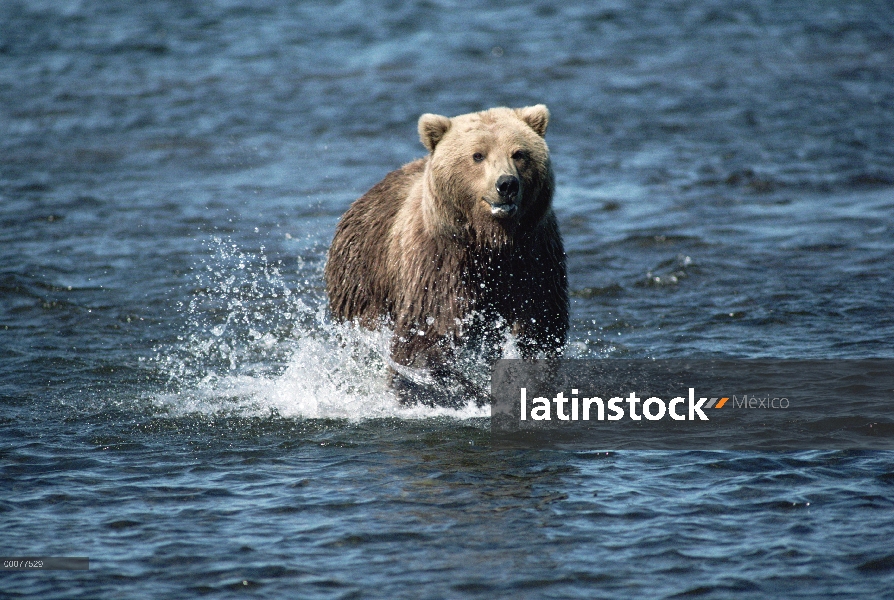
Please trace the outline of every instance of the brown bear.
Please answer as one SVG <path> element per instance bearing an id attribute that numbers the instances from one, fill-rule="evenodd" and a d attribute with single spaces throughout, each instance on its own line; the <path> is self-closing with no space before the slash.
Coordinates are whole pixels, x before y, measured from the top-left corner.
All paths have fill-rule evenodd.
<path id="1" fill-rule="evenodd" d="M 501 107 L 451 118 L 423 113 L 418 122 L 419 136 L 430 154 L 392 172 L 352 204 L 338 224 L 324 271 L 331 312 L 336 321 L 354 321 L 370 329 L 384 325 L 394 328 L 390 354 L 397 365 L 424 368 L 437 375 L 449 372 L 454 352 L 460 345 L 477 344 L 490 349 L 489 358 L 498 357 L 503 334 L 507 329 L 515 335 L 522 357 L 559 356 L 564 345 L 568 324 L 568 300 L 565 255 L 552 203 L 554 178 L 545 137 L 549 117 L 546 105 L 513 109 Z"/>

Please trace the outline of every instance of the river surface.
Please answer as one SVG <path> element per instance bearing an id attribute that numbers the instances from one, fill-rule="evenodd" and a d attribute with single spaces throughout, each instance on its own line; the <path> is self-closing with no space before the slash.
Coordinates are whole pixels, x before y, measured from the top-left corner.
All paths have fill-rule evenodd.
<path id="1" fill-rule="evenodd" d="M 452 410 L 400 406 L 387 385 L 387 337 L 331 324 L 321 271 L 337 220 L 351 202 L 390 171 L 423 154 L 415 124 L 422 112 L 454 115 L 496 106 L 547 103 L 553 116 L 547 134 L 557 178 L 555 205 L 568 256 L 572 319 L 566 355 L 575 358 L 894 358 L 894 5 L 888 2 L 693 1 L 381 2 L 4 0 L 0 5 L 0 555 L 88 556 L 90 570 L 0 573 L 0 596 L 11 598 L 663 598 L 894 598 L 894 453 L 861 451 L 743 452 L 516 449 L 491 446 L 488 406 Z"/>

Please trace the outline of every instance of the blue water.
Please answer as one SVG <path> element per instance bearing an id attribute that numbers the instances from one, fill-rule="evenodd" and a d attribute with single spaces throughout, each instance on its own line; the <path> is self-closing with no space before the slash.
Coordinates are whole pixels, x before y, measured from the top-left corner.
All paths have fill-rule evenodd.
<path id="1" fill-rule="evenodd" d="M 459 114 L 493 106 L 547 103 L 553 115 L 547 135 L 557 176 L 556 208 L 568 255 L 572 321 L 566 356 L 603 359 L 653 357 L 894 358 L 894 8 L 887 2 L 486 2 L 471 6 L 448 2 L 133 2 L 8 0 L 0 9 L 0 555 L 90 556 L 90 571 L 0 574 L 0 596 L 37 598 L 254 597 L 349 598 L 894 597 L 894 456 L 884 452 L 628 452 L 492 449 L 487 407 L 452 410 L 399 406 L 387 383 L 387 336 L 333 325 L 327 315 L 321 268 L 337 220 L 352 201 L 392 169 L 423 154 L 414 125 L 421 113 Z"/>

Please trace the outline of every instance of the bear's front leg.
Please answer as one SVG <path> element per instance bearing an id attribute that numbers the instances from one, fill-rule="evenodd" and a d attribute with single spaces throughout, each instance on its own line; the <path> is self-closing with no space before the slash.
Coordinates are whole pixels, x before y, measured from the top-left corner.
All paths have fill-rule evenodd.
<path id="1" fill-rule="evenodd" d="M 421 404 L 432 407 L 462 408 L 472 399 L 480 406 L 488 401 L 487 392 L 472 382 L 463 372 L 456 368 L 455 341 L 449 336 L 442 336 L 411 327 L 399 327 L 395 330 L 391 346 L 391 384 L 402 405 Z"/>
<path id="2" fill-rule="evenodd" d="M 568 318 L 567 305 L 556 304 L 547 311 L 540 311 L 533 316 L 529 315 L 513 324 L 512 331 L 516 337 L 519 350 L 523 359 L 529 360 L 541 358 L 554 359 L 562 356 L 564 349 L 568 326 Z"/>

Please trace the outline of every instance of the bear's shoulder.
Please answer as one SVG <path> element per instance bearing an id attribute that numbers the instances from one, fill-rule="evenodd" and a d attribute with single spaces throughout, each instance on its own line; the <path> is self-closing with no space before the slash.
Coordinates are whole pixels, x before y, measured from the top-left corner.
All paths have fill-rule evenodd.
<path id="1" fill-rule="evenodd" d="M 336 227 L 336 234 L 328 254 L 325 272 L 332 313 L 341 319 L 359 318 L 367 325 L 372 324 L 380 317 L 389 315 L 394 296 L 389 251 L 394 223 L 417 181 L 422 178 L 428 158 L 423 158 L 411 162 L 391 172 L 351 205 Z"/>
<path id="2" fill-rule="evenodd" d="M 422 177 L 428 158 L 421 158 L 406 164 L 388 174 L 351 205 L 338 224 L 337 231 L 347 230 L 352 236 L 359 235 L 363 237 L 369 229 L 377 235 L 386 235 L 404 202 L 416 182 Z"/>
<path id="3" fill-rule="evenodd" d="M 397 199 L 406 196 L 416 181 L 423 176 L 429 157 L 424 157 L 413 161 L 389 173 L 360 198 L 357 203 L 372 202 L 379 198 Z"/>

